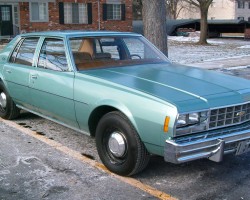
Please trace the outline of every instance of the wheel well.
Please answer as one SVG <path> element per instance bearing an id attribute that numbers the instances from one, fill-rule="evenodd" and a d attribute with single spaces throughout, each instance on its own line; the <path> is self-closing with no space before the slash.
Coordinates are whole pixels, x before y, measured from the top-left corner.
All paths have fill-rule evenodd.
<path id="1" fill-rule="evenodd" d="M 99 107 L 92 111 L 92 112 L 89 118 L 88 123 L 89 128 L 91 136 L 93 136 L 94 138 L 96 130 L 98 123 L 103 116 L 108 113 L 113 111 L 117 111 L 118 109 L 115 108 L 110 106 L 101 106 Z"/>

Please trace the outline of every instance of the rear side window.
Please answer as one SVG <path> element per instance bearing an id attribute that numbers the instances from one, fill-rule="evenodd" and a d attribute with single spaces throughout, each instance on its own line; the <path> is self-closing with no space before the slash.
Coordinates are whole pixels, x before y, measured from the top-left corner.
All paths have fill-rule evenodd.
<path id="1" fill-rule="evenodd" d="M 41 49 L 40 55 L 39 56 L 38 67 L 52 70 L 57 71 L 69 71 L 66 57 L 65 53 L 65 49 L 63 40 L 59 39 L 50 38 L 46 39 L 45 39 Z"/>
<path id="2" fill-rule="evenodd" d="M 32 66 L 33 61 L 36 48 L 39 38 L 27 38 L 19 41 L 19 42 L 15 48 L 11 56 L 10 61 L 12 63 L 20 64 L 28 66 Z"/>

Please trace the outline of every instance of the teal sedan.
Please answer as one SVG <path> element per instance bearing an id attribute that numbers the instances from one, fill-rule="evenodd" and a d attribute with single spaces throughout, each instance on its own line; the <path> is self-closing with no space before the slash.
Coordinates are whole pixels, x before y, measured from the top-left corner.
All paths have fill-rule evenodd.
<path id="1" fill-rule="evenodd" d="M 0 117 L 7 119 L 13 119 L 18 117 L 21 109 L 28 111 L 88 135 L 95 137 L 97 149 L 101 160 L 109 170 L 120 175 L 129 176 L 142 171 L 148 163 L 151 155 L 158 155 L 164 157 L 165 162 L 180 163 L 205 158 L 218 162 L 222 161 L 224 154 L 232 153 L 238 155 L 250 151 L 250 81 L 214 72 L 171 63 L 162 53 L 141 35 L 132 33 L 107 32 L 57 31 L 55 32 L 40 32 L 19 35 L 10 42 L 0 54 Z"/>

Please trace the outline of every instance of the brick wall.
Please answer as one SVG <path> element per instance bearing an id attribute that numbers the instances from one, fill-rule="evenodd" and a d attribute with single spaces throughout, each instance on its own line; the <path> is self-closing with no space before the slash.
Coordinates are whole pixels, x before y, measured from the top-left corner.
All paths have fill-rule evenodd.
<path id="1" fill-rule="evenodd" d="M 92 3 L 92 24 L 59 24 L 59 2 L 75 2 L 75 0 L 56 0 L 55 4 L 52 2 L 48 3 L 49 15 L 49 22 L 30 22 L 29 2 L 25 2 L 19 3 L 20 9 L 20 31 L 23 32 L 45 31 L 50 30 L 71 30 L 69 29 L 75 30 L 79 29 L 84 30 L 98 30 L 99 25 L 98 20 L 98 4 L 96 0 L 77 0 L 77 3 Z M 126 5 L 126 18 L 124 21 L 120 20 L 111 20 L 103 21 L 103 15 L 102 13 L 103 3 L 106 3 L 106 0 L 100 0 L 100 26 L 101 30 L 127 31 L 132 31 L 132 0 L 122 0 L 121 2 Z"/>
<path id="2" fill-rule="evenodd" d="M 245 29 L 245 37 L 246 39 L 250 39 L 250 28 L 246 28 L 248 29 Z"/>

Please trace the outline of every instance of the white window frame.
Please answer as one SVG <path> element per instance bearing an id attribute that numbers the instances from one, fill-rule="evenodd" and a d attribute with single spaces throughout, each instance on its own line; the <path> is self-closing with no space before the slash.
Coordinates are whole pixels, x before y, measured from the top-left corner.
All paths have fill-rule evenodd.
<path id="1" fill-rule="evenodd" d="M 15 35 L 19 34 L 20 30 L 20 9 L 18 4 L 13 4 L 12 9 L 12 14 L 13 24 L 15 27 L 13 30 L 13 34 Z M 16 7 L 16 12 L 15 10 Z"/>
<path id="2" fill-rule="evenodd" d="M 122 5 L 120 3 L 110 4 L 108 2 L 107 7 L 107 20 L 121 20 L 122 18 Z M 109 14 L 108 6 L 109 6 L 112 5 L 112 18 L 109 18 L 108 12 Z M 118 5 L 119 7 L 118 9 L 114 7 L 117 7 Z"/>
<path id="3" fill-rule="evenodd" d="M 48 6 L 48 2 L 29 2 L 29 7 L 30 13 L 29 11 L 30 17 L 30 22 L 48 22 L 49 20 L 49 13 Z M 41 19 L 35 20 L 32 19 L 32 5 L 33 3 L 37 3 L 38 5 L 41 4 L 45 4 L 46 8 L 45 7 L 46 12 L 45 15 L 45 19 Z"/>
<path id="4" fill-rule="evenodd" d="M 2 7 L 1 10 L 2 8 L 1 12 L 2 16 L 2 21 L 11 21 L 11 14 L 10 16 L 11 11 L 11 7 Z"/>
<path id="5" fill-rule="evenodd" d="M 14 4 L 12 8 L 13 8 L 12 13 L 13 24 L 19 27 L 20 27 L 20 17 L 19 12 L 20 14 L 19 5 L 18 4 Z M 16 12 L 15 10 L 16 7 Z"/>
<path id="6" fill-rule="evenodd" d="M 72 4 L 74 3 L 70 2 L 65 2 L 64 5 L 64 24 L 88 24 L 88 7 L 87 3 L 77 3 L 78 5 L 78 10 L 79 16 L 78 16 L 79 18 L 78 19 L 79 23 L 73 23 L 73 17 L 72 12 L 73 12 L 72 8 Z"/>

